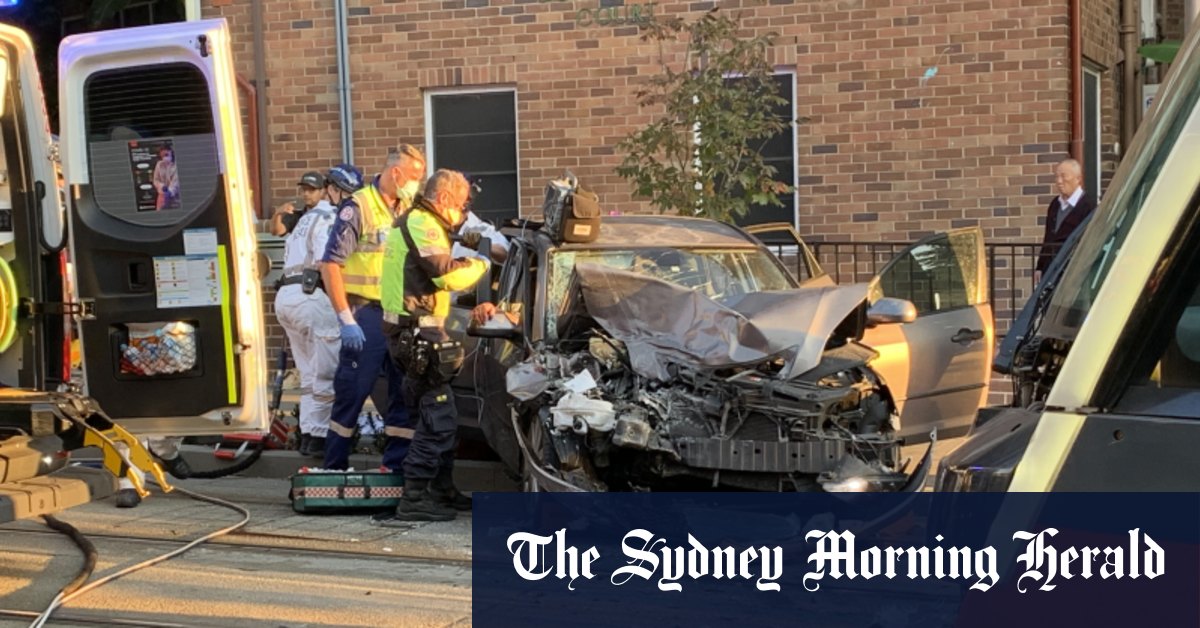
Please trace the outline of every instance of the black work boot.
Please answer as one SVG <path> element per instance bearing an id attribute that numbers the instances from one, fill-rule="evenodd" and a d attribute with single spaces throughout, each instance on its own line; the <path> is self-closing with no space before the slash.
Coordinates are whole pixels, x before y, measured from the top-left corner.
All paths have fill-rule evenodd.
<path id="1" fill-rule="evenodd" d="M 302 433 L 298 450 L 301 455 L 310 455 L 310 443 L 312 436 L 309 434 Z"/>
<path id="2" fill-rule="evenodd" d="M 138 506 L 142 499 L 135 489 L 131 488 L 126 489 L 119 489 L 116 494 L 115 503 L 118 508 L 133 508 Z"/>
<path id="3" fill-rule="evenodd" d="M 429 489 L 429 480 L 406 479 L 404 492 L 394 518 L 399 521 L 450 521 L 456 518 L 457 512 L 449 506 L 436 499 Z"/>
<path id="4" fill-rule="evenodd" d="M 325 454 L 326 438 L 322 437 L 311 436 L 309 442 L 307 451 L 305 452 L 309 457 L 324 458 Z"/>
<path id="5" fill-rule="evenodd" d="M 461 512 L 472 511 L 472 498 L 458 490 L 453 481 L 452 470 L 439 471 L 438 476 L 430 483 L 429 490 L 435 501 Z"/>

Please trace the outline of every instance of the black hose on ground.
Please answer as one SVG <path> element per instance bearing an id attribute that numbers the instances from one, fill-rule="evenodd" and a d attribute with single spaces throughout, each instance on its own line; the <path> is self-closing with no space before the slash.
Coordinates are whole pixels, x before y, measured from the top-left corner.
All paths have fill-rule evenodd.
<path id="1" fill-rule="evenodd" d="M 207 471 L 191 471 L 187 474 L 187 478 L 202 479 L 215 479 L 235 474 L 245 470 L 255 463 L 261 456 L 271 435 L 268 433 L 258 442 L 256 447 L 246 459 L 226 467 Z M 288 355 L 286 349 L 281 349 L 277 359 L 276 372 L 272 387 L 272 397 L 268 406 L 273 418 L 281 406 L 284 383 L 288 361 Z"/>
<path id="2" fill-rule="evenodd" d="M 187 475 L 187 479 L 214 479 L 224 477 L 238 473 L 247 469 L 255 463 L 261 456 L 271 435 L 265 435 L 260 439 L 255 448 L 245 459 L 226 467 L 205 471 L 190 471 Z"/>
<path id="3" fill-rule="evenodd" d="M 67 535 L 84 554 L 84 562 L 76 576 L 66 585 L 61 590 L 59 596 L 64 597 L 71 594 L 82 586 L 92 574 L 97 563 L 98 555 L 96 548 L 77 528 L 48 514 L 41 516 L 47 527 Z"/>
<path id="4" fill-rule="evenodd" d="M 30 624 L 30 628 L 43 628 L 55 611 L 65 603 L 96 588 L 130 573 L 149 567 L 179 555 L 207 541 L 243 528 L 250 521 L 250 512 L 245 508 L 218 498 L 196 493 L 177 487 L 177 491 L 192 498 L 228 508 L 239 513 L 243 517 L 239 522 L 216 531 L 192 541 L 182 547 L 117 571 L 85 585 L 81 586 L 88 576 L 86 576 L 76 584 L 72 581 L 74 588 L 69 594 L 65 589 L 57 595 L 47 608 Z M 96 556 L 95 548 L 76 529 L 73 533 L 90 547 L 90 556 Z M 64 522 L 56 522 L 62 526 L 65 534 L 65 528 L 75 529 Z M 49 526 L 53 517 L 43 516 Z M 95 561 L 93 557 L 89 562 L 94 567 Z M 77 537 L 72 535 L 73 541 Z"/>

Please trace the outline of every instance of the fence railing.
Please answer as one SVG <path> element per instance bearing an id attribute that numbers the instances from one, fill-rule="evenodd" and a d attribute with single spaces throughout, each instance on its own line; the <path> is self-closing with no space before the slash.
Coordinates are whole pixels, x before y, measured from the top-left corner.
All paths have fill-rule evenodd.
<path id="1" fill-rule="evenodd" d="M 989 296 L 993 314 L 996 334 L 998 338 L 1006 333 L 1036 287 L 1034 273 L 1042 247 L 1042 243 L 1020 242 L 985 243 Z M 839 284 L 866 283 L 880 273 L 888 263 L 911 244 L 903 242 L 820 241 L 808 243 L 810 248 L 825 272 Z M 795 247 L 769 245 L 785 262 L 793 266 L 799 277 L 806 277 L 802 260 L 795 254 Z"/>

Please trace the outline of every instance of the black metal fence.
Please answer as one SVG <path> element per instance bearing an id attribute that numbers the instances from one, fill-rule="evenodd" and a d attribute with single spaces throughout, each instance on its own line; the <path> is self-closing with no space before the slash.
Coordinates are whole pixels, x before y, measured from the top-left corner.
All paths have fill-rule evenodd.
<path id="1" fill-rule="evenodd" d="M 1017 242 L 985 243 L 985 251 L 988 274 L 988 286 L 997 339 L 1006 333 L 1032 293 L 1035 283 L 1034 271 L 1042 248 L 1042 243 Z M 810 248 L 824 270 L 839 284 L 863 283 L 869 281 L 881 272 L 888 263 L 911 244 L 904 242 L 821 241 L 808 243 Z M 794 247 L 774 246 L 775 252 L 787 263 L 794 266 L 798 276 L 804 278 L 806 274 Z"/>

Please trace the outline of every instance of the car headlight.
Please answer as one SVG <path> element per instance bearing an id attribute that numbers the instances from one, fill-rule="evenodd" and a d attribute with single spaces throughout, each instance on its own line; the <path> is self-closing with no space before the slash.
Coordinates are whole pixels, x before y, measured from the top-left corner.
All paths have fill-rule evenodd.
<path id="1" fill-rule="evenodd" d="M 950 467 L 943 465 L 939 471 L 935 489 L 940 492 L 1006 492 L 1011 483 L 1015 466 L 993 467 L 970 466 L 962 467 Z"/>

